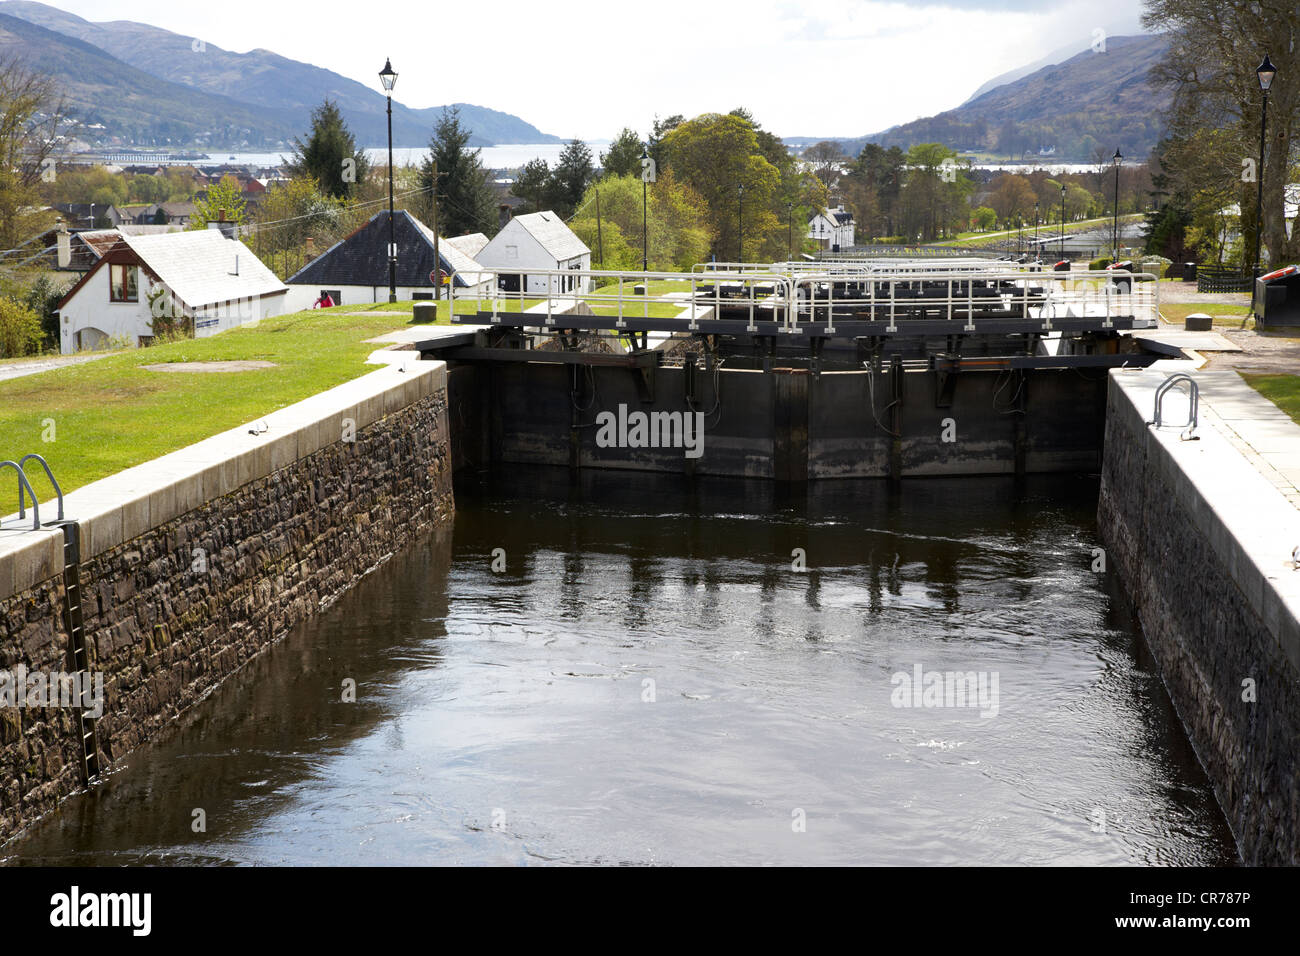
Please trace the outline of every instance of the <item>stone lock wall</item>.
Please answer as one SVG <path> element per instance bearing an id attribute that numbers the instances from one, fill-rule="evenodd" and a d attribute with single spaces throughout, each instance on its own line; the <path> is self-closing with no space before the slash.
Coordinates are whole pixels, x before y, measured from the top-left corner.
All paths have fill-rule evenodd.
<path id="1" fill-rule="evenodd" d="M 1198 442 L 1179 442 L 1179 426 L 1155 432 L 1143 419 L 1151 410 L 1152 391 L 1166 373 L 1112 372 L 1098 519 L 1110 559 L 1133 602 L 1159 672 L 1238 843 L 1243 860 L 1250 864 L 1300 864 L 1300 631 L 1290 593 L 1294 572 L 1286 565 L 1295 524 L 1294 510 L 1225 440 L 1203 421 Z"/>
<path id="2" fill-rule="evenodd" d="M 434 387 L 412 389 L 410 381 L 398 382 L 402 397 L 395 402 L 380 391 L 378 405 L 311 412 L 298 432 L 313 428 L 316 448 L 285 464 L 262 475 L 178 513 L 96 554 L 93 522 L 83 528 L 84 545 L 81 581 L 90 670 L 104 673 L 105 709 L 97 728 L 102 767 L 139 746 L 293 626 L 324 607 L 417 534 L 451 519 L 454 511 L 444 365 L 423 362 Z M 0 708 L 0 841 L 8 838 L 82 785 L 76 712 L 66 708 Z M 62 567 L 54 575 L 0 599 L 0 669 L 72 670 L 62 612 Z M 328 440 L 343 433 L 345 418 L 352 418 L 356 441 Z M 75 495 L 69 496 L 69 515 L 77 516 Z M 179 511 L 183 503 L 156 512 Z"/>

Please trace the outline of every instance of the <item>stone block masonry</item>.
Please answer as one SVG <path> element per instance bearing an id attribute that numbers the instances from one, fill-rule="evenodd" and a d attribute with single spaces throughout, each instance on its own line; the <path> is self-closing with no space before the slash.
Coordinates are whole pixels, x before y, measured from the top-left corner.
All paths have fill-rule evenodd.
<path id="1" fill-rule="evenodd" d="M 97 728 L 102 765 L 106 767 L 143 743 L 297 623 L 322 609 L 415 536 L 449 520 L 454 513 L 444 363 L 410 361 L 360 378 L 239 428 L 68 494 L 65 511 L 80 524 L 82 543 L 81 583 L 90 668 L 104 673 L 104 715 Z M 12 514 L 0 532 L 0 669 L 48 673 L 72 670 L 63 618 L 62 531 L 24 531 Z M 66 707 L 0 708 L 0 841 L 5 841 L 82 785 L 76 712 Z M 53 518 L 53 502 L 41 516 Z"/>
<path id="2" fill-rule="evenodd" d="M 1300 864 L 1300 575 L 1290 557 L 1300 541 L 1300 512 L 1241 442 L 1239 434 L 1252 435 L 1270 455 L 1288 443 L 1300 454 L 1300 428 L 1233 374 L 1195 374 L 1202 387 L 1200 441 L 1180 441 L 1181 425 L 1151 428 L 1154 391 L 1169 372 L 1186 370 L 1189 363 L 1158 363 L 1168 368 L 1111 372 L 1099 517 L 1107 555 L 1135 606 L 1149 650 L 1235 836 L 1244 862 L 1251 864 Z M 1165 421 L 1186 421 L 1187 397 L 1176 391 L 1165 398 Z"/>

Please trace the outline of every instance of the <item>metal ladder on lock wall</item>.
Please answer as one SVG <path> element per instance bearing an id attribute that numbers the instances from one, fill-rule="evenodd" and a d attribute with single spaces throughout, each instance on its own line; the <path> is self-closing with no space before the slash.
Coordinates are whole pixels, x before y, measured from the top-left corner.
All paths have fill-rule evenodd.
<path id="1" fill-rule="evenodd" d="M 32 496 L 33 530 L 41 529 L 38 500 L 25 472 L 26 462 L 34 460 L 42 467 L 57 496 L 58 514 L 56 521 L 46 523 L 43 527 L 58 528 L 63 532 L 63 572 L 64 594 L 62 615 L 69 642 L 69 656 L 72 662 L 73 675 L 81 696 L 76 709 L 83 782 L 88 783 L 100 773 L 100 764 L 94 701 L 88 698 L 92 685 L 82 606 L 79 524 L 65 518 L 63 495 L 50 467 L 42 456 L 33 452 L 16 461 L 0 461 L 0 469 L 12 466 L 19 476 L 19 520 L 26 520 L 25 494 Z"/>

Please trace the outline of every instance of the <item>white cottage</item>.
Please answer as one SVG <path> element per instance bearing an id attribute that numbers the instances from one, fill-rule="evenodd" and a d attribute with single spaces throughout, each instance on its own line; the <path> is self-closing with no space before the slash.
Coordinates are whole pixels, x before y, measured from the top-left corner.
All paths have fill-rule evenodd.
<path id="1" fill-rule="evenodd" d="M 241 242 L 213 230 L 120 237 L 61 300 L 58 307 L 61 353 L 100 348 L 117 343 L 133 346 L 148 345 L 154 337 L 154 317 L 192 318 L 196 338 L 283 313 L 287 287 Z"/>
<path id="2" fill-rule="evenodd" d="M 576 272 L 591 270 L 591 251 L 554 211 L 546 211 L 513 217 L 477 254 L 476 259 L 484 268 L 503 273 L 499 275 L 499 288 L 506 292 L 523 292 L 530 294 L 561 293 L 576 291 L 589 291 L 590 280 L 575 276 L 528 275 L 529 270 L 560 270 Z"/>
<path id="3" fill-rule="evenodd" d="M 818 241 L 820 248 L 834 253 L 847 249 L 855 244 L 855 224 L 852 214 L 841 204 L 832 209 L 817 213 L 810 219 L 807 237 Z"/>

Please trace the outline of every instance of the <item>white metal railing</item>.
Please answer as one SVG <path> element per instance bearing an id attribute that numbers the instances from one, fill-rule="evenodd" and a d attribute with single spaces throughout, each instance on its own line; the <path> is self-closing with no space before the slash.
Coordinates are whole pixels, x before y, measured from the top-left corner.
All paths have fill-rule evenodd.
<path id="1" fill-rule="evenodd" d="M 650 319 L 652 307 L 672 306 L 677 310 L 654 308 L 663 330 L 699 331 L 701 321 L 739 310 L 748 317 L 746 330 L 758 332 L 757 321 L 778 322 L 783 333 L 798 334 L 811 325 L 826 325 L 825 331 L 834 335 L 836 319 L 887 319 L 890 333 L 923 310 L 925 318 L 952 321 L 955 331 L 976 332 L 984 311 L 995 310 L 999 319 L 1016 318 L 1039 323 L 1043 331 L 1052 331 L 1054 319 L 1097 319 L 1099 329 L 1115 328 L 1115 318 L 1132 317 L 1136 327 L 1154 327 L 1157 323 L 1159 285 L 1152 274 L 1120 272 L 1028 272 L 1003 263 L 987 263 L 973 271 L 964 260 L 958 268 L 914 268 L 903 272 L 892 268 L 782 272 L 777 269 L 741 271 L 738 264 L 710 264 L 725 267 L 712 272 L 626 272 L 603 270 L 467 270 L 452 274 L 451 281 L 464 277 L 469 287 L 458 290 L 457 300 L 474 299 L 476 312 L 495 324 L 520 313 L 536 318 L 523 324 L 530 328 L 569 327 L 561 317 L 588 313 L 615 318 L 614 329 L 626 329 L 628 319 Z M 502 290 L 503 282 L 516 287 Z"/>

